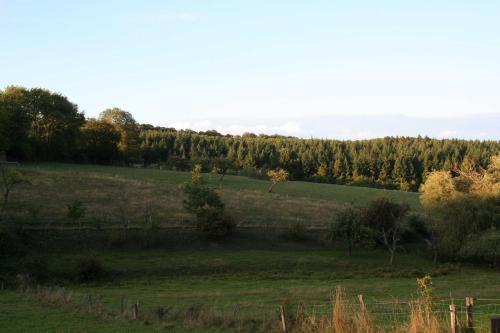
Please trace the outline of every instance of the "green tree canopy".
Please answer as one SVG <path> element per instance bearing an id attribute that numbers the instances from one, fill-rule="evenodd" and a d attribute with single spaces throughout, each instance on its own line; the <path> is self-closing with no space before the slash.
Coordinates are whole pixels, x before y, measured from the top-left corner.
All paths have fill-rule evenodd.
<path id="1" fill-rule="evenodd" d="M 130 162 L 137 161 L 139 157 L 140 139 L 139 128 L 134 118 L 130 112 L 124 111 L 118 108 L 109 108 L 100 113 L 99 119 L 113 125 L 120 134 L 120 140 L 118 146 L 119 150 L 121 151 L 126 161 Z"/>
<path id="2" fill-rule="evenodd" d="M 379 241 L 382 242 L 389 252 L 390 256 L 389 264 L 393 264 L 394 257 L 402 232 L 404 220 L 410 209 L 407 204 L 399 204 L 383 197 L 380 197 L 372 201 L 367 208 L 365 214 L 365 222 L 368 227 L 373 230 Z"/>
<path id="3" fill-rule="evenodd" d="M 81 129 L 83 139 L 82 141 L 84 153 L 87 160 L 93 163 L 109 164 L 113 161 L 118 160 L 119 154 L 118 146 L 120 139 L 120 134 L 114 126 L 107 122 L 93 119 L 89 119 Z"/>

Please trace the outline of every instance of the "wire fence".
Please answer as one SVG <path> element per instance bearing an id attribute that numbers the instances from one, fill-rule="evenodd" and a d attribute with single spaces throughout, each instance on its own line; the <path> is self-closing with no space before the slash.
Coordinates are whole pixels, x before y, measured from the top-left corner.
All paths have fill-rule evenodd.
<path id="1" fill-rule="evenodd" d="M 255 300 L 231 304 L 227 302 L 215 303 L 190 303 L 185 300 L 181 303 L 175 302 L 168 304 L 143 301 L 125 295 L 110 297 L 87 294 L 73 294 L 62 288 L 39 288 L 26 294 L 33 297 L 39 301 L 53 303 L 69 307 L 74 310 L 95 313 L 113 314 L 118 316 L 133 317 L 135 305 L 142 315 L 151 318 L 162 316 L 167 313 L 180 317 L 189 317 L 193 313 L 203 311 L 212 315 L 235 320 L 251 319 L 268 320 L 278 320 L 280 307 L 285 304 L 290 314 L 298 313 L 300 308 L 304 315 L 332 317 L 335 300 L 326 300 L 322 302 L 312 301 L 280 301 L 276 300 L 263 302 Z M 488 332 L 491 318 L 495 316 L 500 316 L 500 298 L 473 298 L 472 307 L 466 305 L 466 297 L 452 298 L 435 298 L 432 303 L 432 312 L 442 323 L 451 324 L 450 305 L 454 305 L 456 315 L 457 327 L 465 327 L 472 328 L 479 332 Z M 343 301 L 351 314 L 366 310 L 366 312 L 377 326 L 385 327 L 396 326 L 408 322 L 417 303 L 415 299 L 400 299 L 380 300 L 368 298 L 361 303 L 359 297 L 351 294 L 345 297 Z M 468 322 L 467 318 L 472 313 L 473 321 Z"/>

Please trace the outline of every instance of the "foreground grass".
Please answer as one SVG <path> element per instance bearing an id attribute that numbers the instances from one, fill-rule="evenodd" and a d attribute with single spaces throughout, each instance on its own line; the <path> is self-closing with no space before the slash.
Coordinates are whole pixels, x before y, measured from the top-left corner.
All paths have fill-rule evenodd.
<path id="1" fill-rule="evenodd" d="M 337 285 L 342 285 L 346 290 L 349 298 L 354 300 L 356 295 L 363 294 L 369 310 L 378 324 L 389 326 L 406 320 L 410 310 L 406 302 L 417 297 L 416 278 L 428 274 L 432 274 L 436 303 L 436 310 L 446 318 L 448 306 L 452 301 L 460 306 L 468 295 L 477 298 L 500 299 L 500 272 L 488 269 L 446 264 L 435 266 L 423 258 L 410 255 L 398 255 L 394 268 L 386 265 L 387 255 L 380 250 L 357 251 L 353 257 L 346 257 L 343 251 L 327 249 L 251 250 L 231 249 L 218 246 L 212 249 L 163 251 L 155 250 L 101 251 L 93 254 L 102 262 L 107 273 L 104 279 L 96 283 L 78 284 L 70 280 L 80 253 L 53 254 L 49 259 L 49 268 L 52 276 L 59 276 L 60 281 L 50 283 L 64 288 L 75 302 L 84 302 L 89 296 L 100 297 L 103 306 L 111 313 L 118 314 L 125 298 L 128 310 L 132 302 L 140 301 L 142 315 L 153 319 L 158 308 L 169 308 L 172 315 L 185 314 L 189 309 L 200 305 L 219 315 L 227 317 L 250 318 L 275 322 L 278 306 L 288 299 L 295 305 L 300 301 L 304 303 L 307 311 L 317 313 L 330 313 L 330 296 Z M 8 307 L 27 314 L 31 321 L 46 315 L 49 322 L 58 321 L 58 316 L 64 317 L 60 325 L 67 323 L 75 331 L 84 327 L 90 332 L 147 332 L 152 332 L 162 327 L 162 321 L 147 320 L 149 326 L 144 326 L 145 320 L 141 321 L 142 326 L 123 318 L 119 318 L 95 321 L 91 326 L 82 314 L 64 315 L 64 308 L 56 306 L 46 307 L 7 292 Z M 488 316 L 500 310 L 500 306 L 494 302 L 476 301 L 478 312 L 475 318 L 477 325 L 486 327 Z M 165 319 L 174 332 L 185 330 L 185 324 L 168 315 Z M 0 322 L 9 327 L 17 325 L 29 325 L 20 321 L 9 323 L 0 316 Z M 31 332 L 28 326 L 18 326 L 18 331 Z M 219 327 L 217 332 L 227 330 Z"/>
<path id="2" fill-rule="evenodd" d="M 82 313 L 67 310 L 60 306 L 37 302 L 31 297 L 11 291 L 0 291 L 0 329 L 2 333 L 80 333 L 84 332 L 101 333 L 148 333 L 162 331 L 157 327 L 153 327 L 142 322 L 134 322 L 117 318 L 102 318 L 98 316 Z M 169 327 L 168 332 L 177 333 L 216 333 L 216 330 L 206 329 L 194 329 Z"/>
<path id="3" fill-rule="evenodd" d="M 128 223 L 139 225 L 151 220 L 163 225 L 185 225 L 190 216 L 183 211 L 182 204 L 183 197 L 181 185 L 190 179 L 190 173 L 151 169 L 140 169 L 86 165 L 56 164 L 30 164 L 22 166 L 30 178 L 31 185 L 23 185 L 13 192 L 11 211 L 21 221 L 26 222 L 58 225 L 71 223 L 67 217 L 67 206 L 75 200 L 80 200 L 87 206 L 88 212 L 81 222 L 87 225 L 106 225 L 122 223 L 120 216 L 126 215 Z M 267 193 L 268 182 L 239 176 L 226 176 L 223 183 L 219 184 L 216 176 L 208 173 L 207 177 L 212 185 L 217 188 L 225 203 L 228 211 L 240 226 L 264 226 L 287 225 L 298 221 L 309 226 L 329 226 L 338 208 L 350 202 L 362 206 L 377 196 L 385 196 L 394 200 L 407 202 L 417 211 L 421 209 L 416 193 L 403 192 L 359 187 L 301 182 L 290 182 L 277 186 L 274 193 Z"/>

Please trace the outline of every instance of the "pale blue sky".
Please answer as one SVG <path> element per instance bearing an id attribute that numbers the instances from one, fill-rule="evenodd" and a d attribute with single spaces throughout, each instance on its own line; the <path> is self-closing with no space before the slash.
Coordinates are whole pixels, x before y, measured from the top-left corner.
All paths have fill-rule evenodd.
<path id="1" fill-rule="evenodd" d="M 210 1 L 46 1 L 0 0 L 0 89 L 10 84 L 44 87 L 64 94 L 90 116 L 95 116 L 105 108 L 116 106 L 132 112 L 138 121 L 166 126 L 189 127 L 199 130 L 213 128 L 222 132 L 239 133 L 249 130 L 258 133 L 279 133 L 305 137 L 360 138 L 390 135 L 422 135 L 500 140 L 500 1 L 425 1 Z"/>

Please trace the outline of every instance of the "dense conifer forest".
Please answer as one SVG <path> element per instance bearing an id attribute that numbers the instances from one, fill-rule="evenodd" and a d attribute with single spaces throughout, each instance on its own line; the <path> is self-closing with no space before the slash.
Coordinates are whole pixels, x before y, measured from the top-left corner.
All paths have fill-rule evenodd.
<path id="1" fill-rule="evenodd" d="M 137 123 L 129 112 L 116 108 L 104 110 L 98 119 L 86 119 L 76 104 L 71 102 L 64 96 L 39 88 L 27 89 L 22 87 L 10 86 L 0 92 L 0 151 L 4 151 L 9 159 L 21 161 L 65 161 L 104 164 L 136 164 L 179 170 L 191 170 L 194 164 L 200 164 L 205 171 L 211 171 L 222 159 L 229 171 L 251 176 L 264 178 L 268 170 L 282 168 L 288 171 L 292 180 L 299 180 L 381 187 L 416 191 L 431 171 L 453 169 L 467 156 L 483 167 L 487 165 L 490 157 L 500 152 L 500 141 L 474 141 L 454 139 L 435 139 L 424 137 L 390 137 L 366 140 L 347 141 L 324 139 L 304 139 L 292 137 L 246 133 L 240 136 L 221 134 L 215 131 L 197 132 Z"/>

